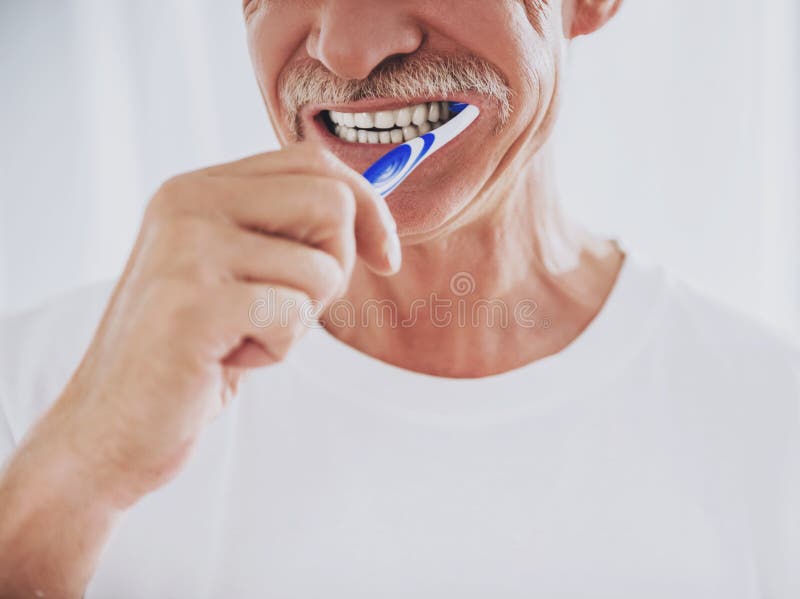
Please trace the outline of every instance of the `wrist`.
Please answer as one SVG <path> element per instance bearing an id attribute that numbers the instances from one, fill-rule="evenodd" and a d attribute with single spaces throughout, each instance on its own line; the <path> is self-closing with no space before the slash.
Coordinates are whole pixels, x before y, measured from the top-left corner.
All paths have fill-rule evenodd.
<path id="1" fill-rule="evenodd" d="M 125 475 L 124 471 L 113 461 L 107 458 L 110 453 L 92 427 L 99 427 L 99 423 L 81 416 L 82 406 L 63 394 L 50 408 L 28 434 L 21 449 L 25 452 L 28 470 L 36 469 L 38 479 L 44 479 L 49 486 L 69 496 L 85 501 L 94 508 L 112 513 L 128 508 L 141 496 L 134 491 L 134 486 Z"/>
<path id="2" fill-rule="evenodd" d="M 161 446 L 157 437 L 143 441 L 126 426 L 120 426 L 121 419 L 118 415 L 105 413 L 102 406 L 108 403 L 98 400 L 87 400 L 87 396 L 78 394 L 68 388 L 42 420 L 41 425 L 45 432 L 38 436 L 46 446 L 52 442 L 61 461 L 59 474 L 70 480 L 81 480 L 97 500 L 118 510 L 125 510 L 145 495 L 159 487 L 175 475 L 191 450 L 193 440 Z"/>
<path id="3" fill-rule="evenodd" d="M 87 508 L 112 514 L 125 508 L 123 486 L 108 469 L 104 470 L 85 456 L 61 418 L 50 410 L 27 434 L 10 463 L 10 468 L 17 479 L 24 482 L 24 486 L 39 493 L 61 497 L 65 500 L 84 504 Z"/>
<path id="4" fill-rule="evenodd" d="M 106 538 L 121 512 L 110 494 L 87 472 L 86 465 L 73 457 L 57 436 L 50 436 L 47 420 L 42 419 L 14 453 L 0 476 L 0 556 L 0 596 L 36 596 L 41 592 L 47 596 L 80 597 L 93 572 Z"/>

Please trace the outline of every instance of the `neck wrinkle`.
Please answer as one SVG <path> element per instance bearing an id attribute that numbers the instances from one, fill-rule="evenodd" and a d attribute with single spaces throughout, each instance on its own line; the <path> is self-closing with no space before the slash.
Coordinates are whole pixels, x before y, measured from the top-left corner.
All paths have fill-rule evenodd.
<path id="1" fill-rule="evenodd" d="M 441 376 L 471 377 L 493 374 L 514 368 L 563 349 L 585 328 L 600 309 L 614 284 L 622 262 L 622 253 L 616 245 L 592 236 L 563 215 L 554 181 L 554 163 L 549 143 L 520 169 L 511 169 L 464 212 L 471 211 L 468 222 L 438 237 L 405 247 L 403 268 L 397 275 L 387 278 L 376 275 L 358 263 L 345 298 L 355 310 L 357 327 L 325 325 L 329 332 L 342 341 L 367 354 L 400 367 Z M 421 319 L 412 327 L 371 326 L 371 320 L 365 326 L 361 310 L 368 302 L 390 302 L 397 311 L 398 323 L 409 317 L 413 301 L 427 301 L 433 292 L 440 299 L 456 302 L 463 299 L 500 300 L 512 309 L 519 301 L 533 299 L 556 324 L 548 331 L 520 328 L 511 320 L 506 328 L 481 323 L 477 326 L 433 326 Z M 454 278 L 465 273 L 474 284 L 474 293 L 463 297 L 454 290 Z"/>

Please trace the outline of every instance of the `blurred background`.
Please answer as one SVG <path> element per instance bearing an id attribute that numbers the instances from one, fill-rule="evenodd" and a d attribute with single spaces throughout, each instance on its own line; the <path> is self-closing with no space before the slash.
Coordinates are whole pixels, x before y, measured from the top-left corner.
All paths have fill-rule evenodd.
<path id="1" fill-rule="evenodd" d="M 800 340 L 800 22 L 800 2 L 792 0 L 627 0 L 615 21 L 598 35 L 576 41 L 570 57 L 569 92 L 558 135 L 561 189 L 568 211 L 592 228 L 613 236 L 669 267 L 702 290 Z M 277 147 L 249 66 L 239 0 L 52 0 L 48 1 L 0 0 L 0 313 L 23 310 L 71 287 L 117 276 L 132 245 L 145 204 L 160 183 L 171 175 Z"/>

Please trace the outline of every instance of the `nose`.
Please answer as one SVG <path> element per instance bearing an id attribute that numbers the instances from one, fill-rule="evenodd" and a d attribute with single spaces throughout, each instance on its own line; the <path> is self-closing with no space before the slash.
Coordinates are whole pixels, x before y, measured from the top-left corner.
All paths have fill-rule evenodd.
<path id="1" fill-rule="evenodd" d="M 384 60 L 395 55 L 411 54 L 419 48 L 424 39 L 424 32 L 409 12 L 402 9 L 403 2 L 391 0 L 328 0 L 320 10 L 317 26 L 310 34 L 306 43 L 308 55 L 319 61 L 331 72 L 344 79 L 364 79 Z"/>

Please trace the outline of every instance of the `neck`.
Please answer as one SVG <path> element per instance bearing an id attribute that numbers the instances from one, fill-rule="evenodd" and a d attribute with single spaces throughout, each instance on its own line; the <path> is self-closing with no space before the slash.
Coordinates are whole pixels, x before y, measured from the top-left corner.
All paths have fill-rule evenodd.
<path id="1" fill-rule="evenodd" d="M 475 378 L 504 372 L 560 351 L 579 335 L 599 311 L 614 284 L 623 256 L 616 244 L 593 237 L 563 216 L 557 200 L 550 149 L 543 148 L 520 176 L 509 177 L 515 185 L 496 185 L 473 204 L 481 213 L 453 231 L 433 239 L 405 247 L 402 271 L 390 278 L 379 277 L 360 264 L 356 266 L 348 293 L 323 318 L 329 332 L 356 349 L 402 368 L 440 376 Z"/>

